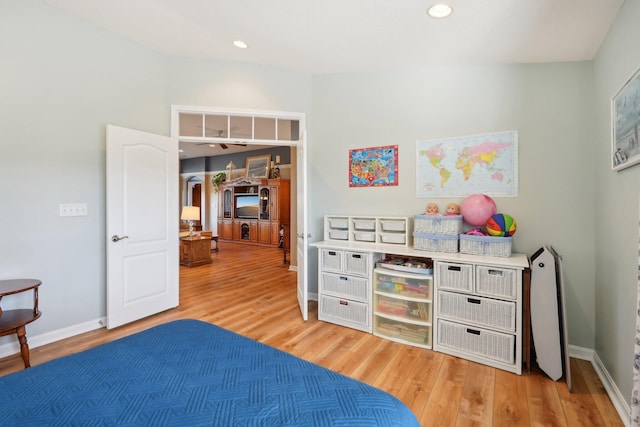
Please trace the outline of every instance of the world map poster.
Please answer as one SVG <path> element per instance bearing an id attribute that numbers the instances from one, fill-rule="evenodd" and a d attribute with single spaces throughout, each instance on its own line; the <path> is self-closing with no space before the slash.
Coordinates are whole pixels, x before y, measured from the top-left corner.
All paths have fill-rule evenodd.
<path id="1" fill-rule="evenodd" d="M 518 196 L 518 170 L 517 131 L 501 132 L 469 136 L 432 140 L 418 141 L 416 159 L 417 197 L 464 197 L 472 194 L 481 193 L 493 196 Z"/>
<path id="2" fill-rule="evenodd" d="M 363 187 L 394 186 L 398 186 L 398 145 L 386 146 L 357 149 L 349 150 L 349 171 L 350 176 L 349 183 L 349 187 Z"/>

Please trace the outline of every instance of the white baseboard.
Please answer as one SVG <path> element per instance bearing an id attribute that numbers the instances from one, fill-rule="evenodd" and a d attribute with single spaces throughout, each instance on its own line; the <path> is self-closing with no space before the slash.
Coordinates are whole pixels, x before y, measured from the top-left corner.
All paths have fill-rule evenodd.
<path id="1" fill-rule="evenodd" d="M 631 411 L 629 405 L 628 399 L 624 397 L 611 377 L 597 354 L 594 350 L 576 346 L 569 345 L 569 355 L 575 358 L 590 361 L 621 419 L 625 426 L 630 427 L 631 423 Z"/>
<path id="2" fill-rule="evenodd" d="M 27 335 L 27 341 L 30 349 L 36 348 L 41 346 L 77 335 L 87 332 L 105 327 L 106 323 L 106 319 L 104 318 L 94 320 L 85 322 L 42 334 L 33 336 Z M 19 344 L 17 340 L 11 340 L 13 341 L 0 346 L 0 357 L 6 357 L 20 352 Z"/>

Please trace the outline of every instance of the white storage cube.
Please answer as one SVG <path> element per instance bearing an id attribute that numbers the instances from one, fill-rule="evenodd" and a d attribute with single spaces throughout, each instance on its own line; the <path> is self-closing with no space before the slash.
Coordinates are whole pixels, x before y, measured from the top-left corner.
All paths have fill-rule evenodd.
<path id="1" fill-rule="evenodd" d="M 419 250 L 454 253 L 458 251 L 458 235 L 438 234 L 413 233 L 414 243 L 414 249 Z"/>
<path id="2" fill-rule="evenodd" d="M 369 283 L 368 279 L 363 277 L 355 277 L 329 273 L 322 273 L 321 290 L 335 295 L 360 299 L 367 301 L 369 294 L 368 283 Z"/>
<path id="3" fill-rule="evenodd" d="M 462 233 L 463 220 L 461 215 L 414 215 L 414 233 L 443 234 L 456 235 Z"/>
<path id="4" fill-rule="evenodd" d="M 461 234 L 460 237 L 460 252 L 466 254 L 490 256 L 501 257 L 511 257 L 512 237 L 481 236 Z"/>
<path id="5" fill-rule="evenodd" d="M 344 217 L 329 217 L 328 219 L 329 225 L 331 228 L 347 230 L 349 225 L 348 222 L 348 218 Z"/>
<path id="6" fill-rule="evenodd" d="M 459 290 L 469 292 L 473 292 L 473 265 L 457 264 L 442 262 L 437 262 L 436 264 L 437 272 L 439 276 L 439 288 L 446 289 Z"/>
<path id="7" fill-rule="evenodd" d="M 439 345 L 475 354 L 490 359 L 509 364 L 515 364 L 515 336 L 513 335 L 472 327 L 443 320 L 438 320 L 437 329 L 437 342 Z"/>
<path id="8" fill-rule="evenodd" d="M 348 231 L 346 230 L 329 230 L 329 236 L 331 239 L 338 240 L 348 240 Z"/>
<path id="9" fill-rule="evenodd" d="M 367 276 L 369 272 L 369 262 L 370 256 L 368 253 L 352 252 L 347 251 L 345 254 L 345 265 L 344 272 L 350 274 L 355 274 Z"/>
<path id="10" fill-rule="evenodd" d="M 321 249 L 322 269 L 332 271 L 339 272 L 343 272 L 343 264 L 342 251 L 338 251 L 333 249 Z"/>
<path id="11" fill-rule="evenodd" d="M 438 301 L 437 308 L 439 315 L 464 321 L 469 321 L 480 325 L 499 329 L 510 332 L 515 332 L 516 310 L 516 304 L 512 301 L 504 301 L 450 292 L 442 291 L 438 293 Z"/>
<path id="12" fill-rule="evenodd" d="M 382 243 L 399 244 L 404 244 L 406 241 L 406 236 L 403 232 L 402 234 L 398 233 L 384 233 L 384 232 L 380 234 L 380 239 Z"/>
<path id="13" fill-rule="evenodd" d="M 476 266 L 476 292 L 480 294 L 502 298 L 516 299 L 517 295 L 517 274 L 516 270 L 498 268 L 483 266 Z"/>
<path id="14" fill-rule="evenodd" d="M 361 219 L 357 218 L 359 219 L 353 219 L 354 228 L 357 230 L 372 231 L 376 230 L 375 229 L 376 220 L 368 218 L 364 219 L 365 218 Z"/>
<path id="15" fill-rule="evenodd" d="M 358 241 L 369 242 L 375 242 L 375 234 L 374 232 L 364 231 L 355 231 L 354 234 L 354 240 Z"/>
<path id="16" fill-rule="evenodd" d="M 319 302 L 319 316 L 320 320 L 326 320 L 327 317 L 335 323 L 341 324 L 342 320 L 351 324 L 346 326 L 360 325 L 360 329 L 370 331 L 370 315 L 369 304 L 335 297 L 327 295 L 322 295 Z"/>
<path id="17" fill-rule="evenodd" d="M 400 220 L 382 219 L 384 220 L 380 220 L 382 227 L 381 227 L 383 231 L 395 231 L 402 232 L 406 231 L 406 220 Z"/>

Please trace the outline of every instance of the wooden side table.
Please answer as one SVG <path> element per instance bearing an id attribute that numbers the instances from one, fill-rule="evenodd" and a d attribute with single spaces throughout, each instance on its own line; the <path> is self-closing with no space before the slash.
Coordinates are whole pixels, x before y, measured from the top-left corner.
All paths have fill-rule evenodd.
<path id="1" fill-rule="evenodd" d="M 16 333 L 20 346 L 21 353 L 25 368 L 30 368 L 29 351 L 26 335 L 26 324 L 33 322 L 40 317 L 42 313 L 38 310 L 38 288 L 42 282 L 36 279 L 15 279 L 11 280 L 0 280 L 0 303 L 5 296 L 33 290 L 34 302 L 32 309 L 14 309 L 3 311 L 0 306 L 0 337 Z"/>
<path id="2" fill-rule="evenodd" d="M 192 267 L 212 263 L 211 254 L 211 237 L 186 237 L 181 239 L 180 258 L 180 264 L 188 267 Z"/>

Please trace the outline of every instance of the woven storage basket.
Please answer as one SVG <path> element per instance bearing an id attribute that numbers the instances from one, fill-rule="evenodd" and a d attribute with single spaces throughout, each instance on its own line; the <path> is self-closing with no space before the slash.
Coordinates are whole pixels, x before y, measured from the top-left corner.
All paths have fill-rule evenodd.
<path id="1" fill-rule="evenodd" d="M 437 341 L 439 345 L 475 354 L 509 364 L 515 363 L 515 335 L 496 332 L 479 328 L 474 328 L 460 324 L 443 320 L 438 320 L 437 329 Z"/>
<path id="2" fill-rule="evenodd" d="M 511 257 L 512 237 L 505 237 L 483 236 L 460 234 L 460 252 L 465 254 L 480 255 L 502 257 Z"/>
<path id="3" fill-rule="evenodd" d="M 503 298 L 516 299 L 517 295 L 517 275 L 516 270 L 482 266 L 476 266 L 476 293 L 493 297 Z"/>
<path id="4" fill-rule="evenodd" d="M 368 275 L 369 269 L 369 255 L 364 253 L 355 252 L 351 252 L 345 251 L 344 255 L 345 257 L 344 272 L 350 274 Z"/>
<path id="5" fill-rule="evenodd" d="M 474 273 L 473 266 L 466 264 L 460 264 L 441 262 L 436 262 L 437 273 L 439 280 L 439 288 L 446 289 L 459 290 L 469 292 L 473 292 Z"/>
<path id="6" fill-rule="evenodd" d="M 418 233 L 413 233 L 414 249 L 419 250 L 454 253 L 458 251 L 458 235 Z"/>
<path id="7" fill-rule="evenodd" d="M 441 291 L 438 294 L 438 301 L 437 308 L 439 316 L 457 320 L 463 320 L 473 322 L 476 324 L 498 329 L 509 332 L 515 332 L 516 308 L 516 303 L 511 301 L 505 301 L 488 298 L 478 297 L 453 292 Z"/>
<path id="8" fill-rule="evenodd" d="M 463 220 L 461 215 L 449 215 L 445 216 L 435 215 L 414 215 L 414 232 L 417 233 L 442 234 L 454 235 L 462 233 Z"/>

